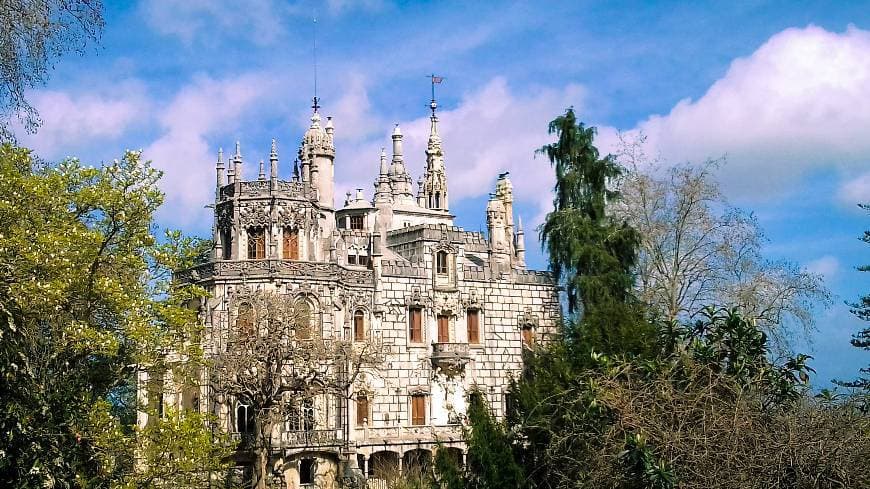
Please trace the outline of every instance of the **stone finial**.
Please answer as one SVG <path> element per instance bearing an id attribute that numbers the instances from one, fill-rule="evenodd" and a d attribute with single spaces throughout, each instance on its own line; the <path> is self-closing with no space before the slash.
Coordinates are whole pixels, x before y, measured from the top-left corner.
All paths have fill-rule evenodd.
<path id="1" fill-rule="evenodd" d="M 217 161 L 216 164 L 216 184 L 219 189 L 223 184 L 224 165 L 223 158 L 223 153 L 222 148 L 219 148 Z"/>
<path id="2" fill-rule="evenodd" d="M 278 157 L 276 140 L 272 139 L 271 143 L 270 154 L 270 178 L 274 187 L 277 181 L 278 171 Z"/>
<path id="3" fill-rule="evenodd" d="M 240 142 L 236 140 L 235 147 L 235 153 L 233 157 L 234 169 L 234 177 L 236 181 L 242 181 L 242 171 L 241 167 L 242 163 L 242 157 L 240 147 Z"/>
<path id="4" fill-rule="evenodd" d="M 380 175 L 387 175 L 388 173 L 387 156 L 384 148 L 382 146 L 380 156 L 380 169 L 379 171 Z"/>
<path id="5" fill-rule="evenodd" d="M 264 160 L 261 159 L 259 162 L 259 167 L 258 180 L 263 181 L 265 180 L 265 171 Z"/>

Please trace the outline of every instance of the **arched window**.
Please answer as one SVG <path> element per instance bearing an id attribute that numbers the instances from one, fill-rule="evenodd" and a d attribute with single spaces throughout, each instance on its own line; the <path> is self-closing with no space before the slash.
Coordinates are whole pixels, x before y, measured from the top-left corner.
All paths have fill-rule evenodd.
<path id="1" fill-rule="evenodd" d="M 225 260 L 230 260 L 232 257 L 232 248 L 233 244 L 232 233 L 230 229 L 225 229 L 222 233 L 222 250 L 223 254 L 222 258 Z"/>
<path id="2" fill-rule="evenodd" d="M 444 250 L 436 252 L 436 274 L 446 275 L 448 272 L 448 253 Z"/>
<path id="3" fill-rule="evenodd" d="M 236 410 L 236 430 L 238 433 L 247 434 L 253 433 L 254 427 L 254 411 L 250 406 L 243 404 L 238 404 Z"/>
<path id="4" fill-rule="evenodd" d="M 434 200 L 435 198 L 434 207 L 435 208 L 440 208 L 440 194 L 441 193 L 437 192 L 435 194 Z"/>
<path id="5" fill-rule="evenodd" d="M 247 242 L 248 248 L 247 253 L 248 259 L 265 259 L 265 229 L 261 227 L 256 228 L 249 228 L 247 232 L 248 236 L 248 240 Z"/>
<path id="6" fill-rule="evenodd" d="M 364 314 L 362 310 L 358 310 L 354 312 L 353 318 L 354 338 L 355 341 L 361 341 L 365 340 L 365 335 Z"/>
<path id="7" fill-rule="evenodd" d="M 298 230 L 286 226 L 283 230 L 282 255 L 283 259 L 288 260 L 299 260 L 299 241 Z"/>
<path id="8" fill-rule="evenodd" d="M 522 330 L 522 338 L 524 346 L 531 347 L 534 345 L 534 328 L 530 325 L 523 325 Z"/>

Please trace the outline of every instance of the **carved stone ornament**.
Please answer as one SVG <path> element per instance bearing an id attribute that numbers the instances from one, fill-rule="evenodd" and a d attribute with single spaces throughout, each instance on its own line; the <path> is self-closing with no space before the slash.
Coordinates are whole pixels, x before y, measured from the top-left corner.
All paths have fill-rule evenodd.
<path id="1" fill-rule="evenodd" d="M 527 307 L 522 314 L 521 313 L 518 319 L 518 325 L 519 329 L 530 328 L 536 328 L 539 323 L 539 318 L 531 313 L 531 308 Z"/>
<path id="2" fill-rule="evenodd" d="M 224 202 L 218 204 L 215 211 L 218 229 L 230 229 L 232 225 L 233 215 L 233 208 L 231 202 Z"/>
<path id="3" fill-rule="evenodd" d="M 476 289 L 471 289 L 469 293 L 464 296 L 461 302 L 465 309 L 483 310 L 483 305 L 479 297 Z"/>
<path id="4" fill-rule="evenodd" d="M 266 202 L 256 201 L 251 201 L 249 202 L 241 202 L 239 206 L 239 213 L 241 225 L 244 227 L 265 227 L 270 224 L 270 220 L 268 208 L 268 204 Z"/>

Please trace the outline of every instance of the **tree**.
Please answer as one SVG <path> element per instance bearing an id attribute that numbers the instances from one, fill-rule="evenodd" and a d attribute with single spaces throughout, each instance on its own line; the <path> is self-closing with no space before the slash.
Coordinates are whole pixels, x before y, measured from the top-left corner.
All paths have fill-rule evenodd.
<path id="1" fill-rule="evenodd" d="M 788 325 L 797 324 L 807 333 L 812 328 L 814 307 L 830 304 L 830 295 L 820 276 L 809 273 L 788 262 L 774 262 L 763 259 L 761 248 L 766 239 L 754 216 L 728 205 L 712 173 L 722 161 L 709 161 L 700 165 L 679 165 L 664 169 L 657 161 L 650 161 L 643 152 L 643 138 L 633 141 L 622 141 L 618 158 L 628 169 L 620 187 L 623 198 L 614 204 L 614 212 L 628 222 L 640 235 L 637 286 L 639 298 L 660 318 L 666 321 L 695 319 L 707 305 L 715 304 L 740 307 L 745 315 L 755 318 L 776 341 L 779 347 L 785 344 L 785 331 Z"/>
<path id="2" fill-rule="evenodd" d="M 16 117 L 28 132 L 34 132 L 41 122 L 36 110 L 26 99 L 26 91 L 46 83 L 54 59 L 69 51 L 83 53 L 87 42 L 98 38 L 104 24 L 102 16 L 102 5 L 100 0 L 5 0 L 0 3 L 0 19 L 3 19 L 4 27 L 0 33 L 0 141 L 13 138 L 9 122 Z"/>
<path id="3" fill-rule="evenodd" d="M 213 356 L 212 383 L 216 394 L 225 401 L 234 400 L 246 406 L 253 426 L 252 438 L 244 441 L 242 448 L 251 451 L 254 456 L 252 486 L 259 488 L 266 487 L 273 430 L 278 423 L 285 421 L 298 425 L 301 431 L 311 431 L 313 420 L 305 410 L 306 404 L 327 398 L 339 399 L 344 407 L 350 400 L 350 387 L 365 369 L 376 369 L 384 359 L 381 346 L 373 341 L 351 341 L 340 338 L 328 338 L 321 336 L 319 329 L 313 327 L 308 306 L 303 302 L 295 302 L 289 297 L 274 292 L 239 292 L 234 298 L 235 325 L 230 332 L 226 349 Z"/>
<path id="4" fill-rule="evenodd" d="M 86 167 L 74 158 L 53 166 L 34 163 L 28 151 L 8 145 L 0 146 L 0 304 L 0 432 L 3 440 L 0 461 L 0 485 L 7 487 L 102 487 L 134 479 L 133 450 L 139 438 L 131 425 L 136 407 L 130 400 L 136 365 L 155 361 L 169 345 L 182 344 L 197 332 L 189 327 L 195 315 L 183 305 L 202 290 L 168 281 L 168 270 L 191 255 L 181 251 L 191 240 L 157 244 L 152 234 L 154 213 L 164 198 L 156 186 L 160 174 L 134 152 L 127 152 L 122 159 L 100 168 Z M 112 439 L 118 444 L 104 445 Z"/>
<path id="5" fill-rule="evenodd" d="M 852 313 L 862 321 L 870 321 L 870 293 L 860 298 L 857 302 L 850 304 Z M 870 366 L 860 369 L 861 377 L 849 382 L 837 382 L 840 384 L 849 387 L 858 388 L 870 393 Z M 851 344 L 855 347 L 870 351 L 870 327 L 867 327 L 854 334 L 851 340 Z M 866 243 L 870 244 L 870 230 L 866 230 L 860 239 Z M 870 272 L 870 265 L 864 265 L 857 268 L 860 272 Z M 870 204 L 860 204 L 861 208 L 870 212 Z"/>
<path id="6" fill-rule="evenodd" d="M 557 280 L 565 283 L 569 315 L 581 311 L 582 317 L 570 334 L 582 340 L 586 347 L 603 351 L 640 352 L 651 333 L 637 313 L 636 302 L 632 294 L 639 236 L 636 231 L 624 221 L 618 221 L 608 214 L 608 206 L 619 199 L 619 193 L 608 186 L 623 173 L 623 168 L 609 155 L 601 159 L 594 143 L 595 129 L 578 122 L 572 108 L 549 123 L 549 133 L 557 136 L 557 141 L 542 147 L 537 153 L 545 154 L 555 168 L 556 178 L 554 210 L 547 215 L 541 230 L 541 240 L 549 253 L 550 267 Z"/>

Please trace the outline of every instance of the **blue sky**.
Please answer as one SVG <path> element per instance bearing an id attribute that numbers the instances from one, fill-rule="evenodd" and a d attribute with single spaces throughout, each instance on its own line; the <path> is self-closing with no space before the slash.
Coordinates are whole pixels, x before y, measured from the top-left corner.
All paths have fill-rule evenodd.
<path id="1" fill-rule="evenodd" d="M 818 330 L 810 339 L 795 338 L 796 346 L 816 356 L 817 386 L 827 386 L 830 378 L 851 378 L 870 356 L 847 345 L 850 334 L 861 326 L 842 303 L 870 290 L 870 277 L 853 268 L 870 260 L 869 248 L 856 239 L 870 221 L 854 204 L 870 200 L 870 4 L 863 2 L 794 2 L 409 2 L 332 0 L 323 2 L 154 0 L 144 2 L 106 2 L 106 28 L 99 47 L 60 60 L 48 85 L 30 94 L 45 122 L 38 134 L 21 139 L 49 160 L 74 155 L 93 163 L 118 157 L 125 148 L 140 149 L 165 173 L 166 206 L 160 216 L 161 225 L 206 235 L 211 227 L 206 205 L 213 192 L 213 164 L 218 146 L 227 149 L 240 139 L 248 176 L 255 174 L 258 159 L 267 157 L 271 137 L 279 141 L 282 174 L 287 176 L 299 139 L 307 124 L 313 92 L 312 17 L 317 16 L 319 93 L 324 113 L 335 117 L 337 195 L 361 186 L 369 196 L 381 146 L 388 146 L 392 125 L 400 122 L 406 135 L 406 159 L 416 179 L 422 168 L 429 86 L 425 75 L 433 72 L 446 77 L 438 92 L 452 204 L 460 224 L 472 230 L 482 227 L 485 199 L 500 171 L 512 172 L 519 212 L 529 229 L 539 223 L 550 202 L 551 170 L 532 150 L 547 142 L 546 122 L 571 105 L 586 123 L 598 126 L 602 150 L 613 150 L 616 131 L 646 133 L 650 152 L 673 164 L 727 155 L 719 176 L 730 202 L 756 214 L 768 234 L 767 257 L 793 261 L 825 276 L 836 305 L 818 314 Z M 538 245 L 532 241 L 531 264 L 546 267 Z"/>

